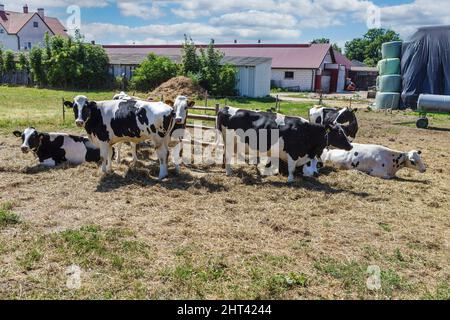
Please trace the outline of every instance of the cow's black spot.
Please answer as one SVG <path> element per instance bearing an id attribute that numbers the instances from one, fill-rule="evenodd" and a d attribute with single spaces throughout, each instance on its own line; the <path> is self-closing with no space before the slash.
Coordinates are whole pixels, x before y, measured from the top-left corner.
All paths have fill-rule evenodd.
<path id="1" fill-rule="evenodd" d="M 316 120 L 316 124 L 322 124 L 322 118 L 320 115 Z"/>
<path id="2" fill-rule="evenodd" d="M 360 162 L 358 161 L 356 164 L 354 163 L 351 164 L 353 168 L 357 168 L 359 166 Z"/>
<path id="3" fill-rule="evenodd" d="M 354 156 L 358 156 L 359 154 L 360 153 L 356 152 L 355 151 Z"/>
<path id="4" fill-rule="evenodd" d="M 146 112 L 147 111 L 143 108 L 140 108 L 137 112 L 136 114 L 139 121 L 142 125 L 148 125 L 149 123 L 148 118 Z"/>
<path id="5" fill-rule="evenodd" d="M 114 133 L 118 137 L 140 137 L 141 132 L 137 124 L 137 115 L 138 109 L 134 106 L 138 101 L 128 100 L 126 101 L 122 101 L 118 104 L 118 108 L 116 111 L 113 119 L 111 119 L 111 127 Z"/>
<path id="6" fill-rule="evenodd" d="M 109 135 L 106 124 L 104 124 L 103 118 L 100 110 L 97 105 L 92 105 L 90 108 L 90 116 L 88 120 L 86 121 L 85 128 L 86 132 L 89 134 L 95 135 L 100 141 L 108 141 L 109 139 Z"/>
<path id="7" fill-rule="evenodd" d="M 150 128 L 153 133 L 157 133 L 155 132 L 157 131 L 155 126 L 153 125 L 155 124 L 151 124 L 150 127 Z"/>
<path id="8" fill-rule="evenodd" d="M 36 151 L 36 154 L 40 162 L 43 162 L 48 159 L 52 159 L 56 164 L 60 164 L 68 160 L 65 158 L 66 152 L 62 147 L 64 143 L 64 136 L 58 136 L 51 141 L 49 133 L 39 133 L 40 141 L 39 146 Z"/>
<path id="9" fill-rule="evenodd" d="M 311 165 L 311 161 L 308 161 L 306 164 L 307 167 L 310 167 Z"/>

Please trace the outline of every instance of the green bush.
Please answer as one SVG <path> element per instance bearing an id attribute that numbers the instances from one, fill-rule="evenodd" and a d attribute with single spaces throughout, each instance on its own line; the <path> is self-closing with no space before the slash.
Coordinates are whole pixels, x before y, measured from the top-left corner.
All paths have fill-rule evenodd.
<path id="1" fill-rule="evenodd" d="M 177 64 L 168 58 L 162 56 L 158 56 L 153 53 L 150 53 L 145 61 L 140 64 L 139 67 L 135 69 L 133 76 L 130 82 L 131 86 L 136 90 L 141 91 L 149 91 L 154 89 L 161 84 L 166 81 L 176 76 L 178 72 L 178 68 Z"/>

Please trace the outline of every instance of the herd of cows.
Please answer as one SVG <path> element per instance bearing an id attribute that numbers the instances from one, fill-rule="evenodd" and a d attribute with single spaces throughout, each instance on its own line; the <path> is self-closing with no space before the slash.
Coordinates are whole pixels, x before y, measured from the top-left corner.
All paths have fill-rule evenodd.
<path id="1" fill-rule="evenodd" d="M 265 138 L 265 143 L 256 143 L 257 152 L 263 152 L 269 155 L 265 168 L 276 160 L 287 165 L 288 182 L 293 182 L 296 168 L 301 167 L 304 176 L 318 176 L 320 167 L 329 162 L 342 169 L 355 169 L 377 177 L 388 179 L 395 177 L 397 171 L 405 167 L 425 172 L 426 168 L 422 160 L 420 151 L 400 152 L 378 145 L 352 143 L 349 138 L 356 138 L 358 131 L 357 110 L 314 107 L 309 112 L 309 120 L 299 117 L 287 116 L 273 112 L 252 111 L 226 106 L 217 113 L 216 129 L 226 146 L 227 142 L 227 132 L 246 131 L 251 130 L 257 133 L 258 139 Z M 55 166 L 65 162 L 76 165 L 86 162 L 101 162 L 101 170 L 106 173 L 112 172 L 112 161 L 115 154 L 120 162 L 120 143 L 127 142 L 132 144 L 133 162 L 137 161 L 136 144 L 146 141 L 151 141 L 159 160 L 159 180 L 168 176 L 169 145 L 175 135 L 180 144 L 186 126 L 187 110 L 195 104 L 183 96 L 178 96 L 174 101 L 154 102 L 131 97 L 122 92 L 108 101 L 92 101 L 81 95 L 75 97 L 73 101 L 65 101 L 64 105 L 73 110 L 76 125 L 86 130 L 87 138 L 63 133 L 44 133 L 30 126 L 23 131 L 14 131 L 14 135 L 22 139 L 21 151 L 25 153 L 32 151 L 43 166 Z M 224 163 L 227 175 L 232 174 L 229 152 L 224 152 Z M 242 135 L 241 142 L 249 146 L 248 135 Z M 278 152 L 270 152 L 276 144 Z M 175 148 L 176 152 L 181 154 L 182 148 Z M 179 162 L 175 162 L 175 168 L 179 171 Z M 119 146 L 114 152 L 113 145 Z"/>

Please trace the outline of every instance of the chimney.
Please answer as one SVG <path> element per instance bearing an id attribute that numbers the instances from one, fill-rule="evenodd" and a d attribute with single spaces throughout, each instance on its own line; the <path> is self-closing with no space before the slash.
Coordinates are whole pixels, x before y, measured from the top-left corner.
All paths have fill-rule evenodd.
<path id="1" fill-rule="evenodd" d="M 38 14 L 43 20 L 45 16 L 44 13 L 44 8 L 38 8 L 37 11 Z"/>
<path id="2" fill-rule="evenodd" d="M 25 14 L 29 13 L 27 4 L 26 3 L 23 7 L 23 13 Z"/>
<path id="3" fill-rule="evenodd" d="M 0 4 L 0 12 L 3 12 L 4 10 L 4 5 L 2 4 Z"/>

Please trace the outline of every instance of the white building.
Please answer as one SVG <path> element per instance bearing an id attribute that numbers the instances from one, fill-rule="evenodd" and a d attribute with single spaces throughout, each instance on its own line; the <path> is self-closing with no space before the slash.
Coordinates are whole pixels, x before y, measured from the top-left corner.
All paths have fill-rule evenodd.
<path id="1" fill-rule="evenodd" d="M 46 33 L 52 36 L 57 35 L 67 37 L 66 29 L 57 18 L 49 17 L 45 16 L 45 12 L 43 8 L 39 8 L 36 12 L 29 12 L 27 4 L 23 8 L 23 12 L 6 11 L 4 5 L 0 3 L 0 47 L 4 50 L 11 50 L 15 51 L 28 50 L 37 45 L 42 45 Z"/>
<path id="2" fill-rule="evenodd" d="M 237 57 L 225 56 L 221 63 L 227 63 L 235 66 L 237 70 L 236 89 L 240 96 L 252 97 L 264 97 L 270 94 L 271 72 L 272 59 L 265 57 Z M 144 53 L 108 53 L 110 63 L 109 72 L 115 77 L 124 76 L 129 80 L 133 75 L 134 69 L 143 61 L 145 60 L 148 54 Z M 168 57 L 179 64 L 181 60 L 181 56 L 177 55 L 167 55 L 161 54 Z"/>

